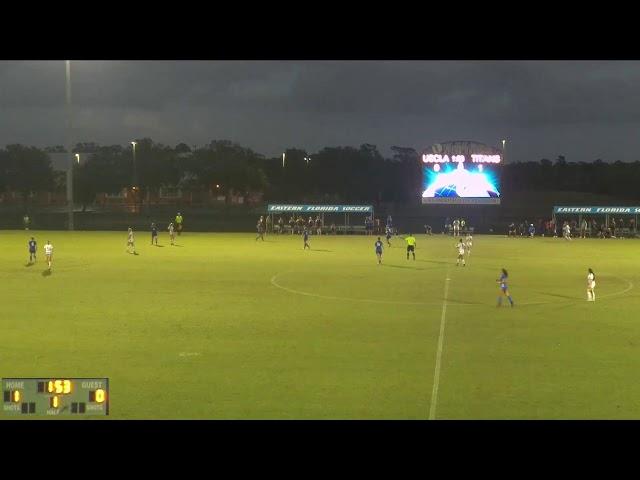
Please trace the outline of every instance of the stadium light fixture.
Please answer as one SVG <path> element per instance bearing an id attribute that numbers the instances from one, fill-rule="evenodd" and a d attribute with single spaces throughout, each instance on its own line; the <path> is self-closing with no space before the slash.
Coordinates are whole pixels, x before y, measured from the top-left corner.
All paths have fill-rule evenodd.
<path id="1" fill-rule="evenodd" d="M 284 152 L 282 155 L 283 169 L 285 166 L 285 158 L 286 154 Z"/>
<path id="2" fill-rule="evenodd" d="M 79 164 L 80 162 L 80 155 L 81 154 L 77 153 L 75 155 L 77 163 Z"/>

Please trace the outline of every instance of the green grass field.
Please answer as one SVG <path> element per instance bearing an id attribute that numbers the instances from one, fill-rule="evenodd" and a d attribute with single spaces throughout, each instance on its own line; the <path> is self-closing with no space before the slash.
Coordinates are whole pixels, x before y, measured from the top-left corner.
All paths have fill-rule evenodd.
<path id="1" fill-rule="evenodd" d="M 640 328 L 639 307 L 640 243 L 633 240 L 508 239 L 496 236 L 475 236 L 472 254 L 465 268 L 455 266 L 455 241 L 451 237 L 418 235 L 417 260 L 406 261 L 404 241 L 397 237 L 385 252 L 383 266 L 377 266 L 372 237 L 310 237 L 312 251 L 303 251 L 299 236 L 268 236 L 265 242 L 256 242 L 252 234 L 185 233 L 172 248 L 165 233 L 160 236 L 161 247 L 151 247 L 148 232 L 136 234 L 138 257 L 125 252 L 126 232 L 0 232 L 0 274 L 3 298 L 0 320 L 0 377 L 110 377 L 111 419 L 428 419 L 432 408 L 437 419 L 569 419 L 640 418 Z M 496 308 L 497 278 L 502 266 L 510 271 L 510 290 L 517 306 Z M 588 266 L 597 274 L 597 302 L 586 302 L 586 276 Z M 49 238 L 55 247 L 53 273 L 46 276 L 42 247 Z M 38 240 L 39 262 L 29 267 L 26 243 L 31 234 Z M 442 323 L 444 328 L 436 403 L 434 381 Z"/>

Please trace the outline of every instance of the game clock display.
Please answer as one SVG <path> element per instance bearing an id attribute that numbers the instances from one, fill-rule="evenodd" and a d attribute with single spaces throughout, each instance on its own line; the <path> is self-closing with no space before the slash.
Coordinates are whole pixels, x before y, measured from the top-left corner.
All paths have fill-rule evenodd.
<path id="1" fill-rule="evenodd" d="M 3 412 L 10 415 L 37 415 L 54 416 L 58 415 L 89 416 L 103 416 L 109 414 L 109 378 L 2 378 Z"/>

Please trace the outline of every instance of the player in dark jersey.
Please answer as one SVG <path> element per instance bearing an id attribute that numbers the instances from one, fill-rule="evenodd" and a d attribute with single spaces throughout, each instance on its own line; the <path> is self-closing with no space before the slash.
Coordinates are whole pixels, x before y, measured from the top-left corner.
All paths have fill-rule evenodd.
<path id="1" fill-rule="evenodd" d="M 514 303 L 509 293 L 507 283 L 508 275 L 507 271 L 503 267 L 501 277 L 497 281 L 500 285 L 500 289 L 502 293 L 498 298 L 497 306 L 500 307 L 502 302 L 502 297 L 505 296 L 509 300 L 511 307 L 514 307 Z"/>
<path id="2" fill-rule="evenodd" d="M 375 245 L 375 249 L 376 255 L 378 259 L 378 262 L 379 266 L 382 262 L 383 248 L 383 242 L 381 241 L 381 237 L 378 237 L 378 238 L 374 245 Z"/>
<path id="3" fill-rule="evenodd" d="M 304 244 L 303 249 L 309 248 L 310 250 L 310 246 L 308 243 L 308 238 L 309 234 L 307 229 L 305 227 L 303 231 L 303 236 Z"/>
<path id="4" fill-rule="evenodd" d="M 151 228 L 151 242 L 152 246 L 155 242 L 156 247 L 158 244 L 158 231 L 157 227 L 155 223 L 152 223 Z"/>
<path id="5" fill-rule="evenodd" d="M 34 238 L 32 236 L 28 243 L 28 248 L 30 257 L 29 258 L 29 263 L 35 263 L 36 259 L 37 243 Z"/>
<path id="6" fill-rule="evenodd" d="M 390 240 L 392 237 L 392 229 L 388 224 L 386 227 L 386 238 L 387 244 L 390 248 L 391 245 Z"/>

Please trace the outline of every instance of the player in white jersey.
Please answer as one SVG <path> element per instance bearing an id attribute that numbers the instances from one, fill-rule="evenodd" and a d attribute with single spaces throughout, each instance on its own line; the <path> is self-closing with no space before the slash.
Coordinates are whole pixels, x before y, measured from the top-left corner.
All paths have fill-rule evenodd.
<path id="1" fill-rule="evenodd" d="M 595 285 L 596 287 L 595 275 L 592 269 L 590 268 L 588 269 L 587 284 L 587 300 L 590 301 L 595 301 Z"/>
<path id="2" fill-rule="evenodd" d="M 454 219 L 453 223 L 453 227 L 454 237 L 456 237 L 459 235 L 460 223 L 458 219 Z"/>
<path id="3" fill-rule="evenodd" d="M 173 223 L 170 223 L 168 227 L 169 234 L 171 243 L 171 245 L 174 245 L 175 237 L 175 232 Z"/>
<path id="4" fill-rule="evenodd" d="M 467 255 L 468 256 L 470 256 L 472 245 L 473 240 L 471 234 L 467 234 L 466 238 L 465 239 L 465 247 Z"/>
<path id="5" fill-rule="evenodd" d="M 48 240 L 47 243 L 44 247 L 45 255 L 45 259 L 48 265 L 49 270 L 51 270 L 52 262 L 53 245 Z"/>
<path id="6" fill-rule="evenodd" d="M 568 223 L 564 223 L 566 224 L 563 227 L 563 235 L 565 239 L 571 241 L 571 229 Z"/>
<path id="7" fill-rule="evenodd" d="M 460 266 L 459 265 L 461 261 L 463 266 L 466 266 L 465 261 L 464 255 L 465 253 L 465 245 L 463 240 L 462 237 L 456 247 L 458 250 L 458 256 L 456 266 Z"/>
<path id="8" fill-rule="evenodd" d="M 127 252 L 133 254 L 135 254 L 135 243 L 133 230 L 130 226 L 128 229 L 127 248 Z"/>

